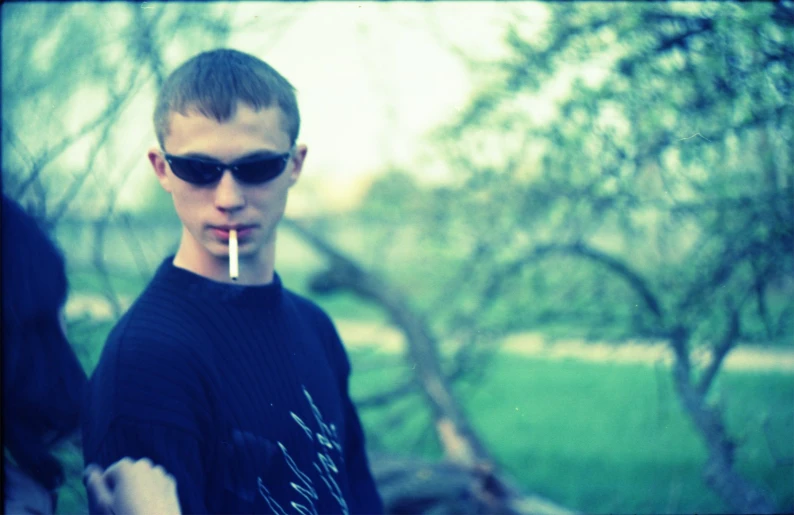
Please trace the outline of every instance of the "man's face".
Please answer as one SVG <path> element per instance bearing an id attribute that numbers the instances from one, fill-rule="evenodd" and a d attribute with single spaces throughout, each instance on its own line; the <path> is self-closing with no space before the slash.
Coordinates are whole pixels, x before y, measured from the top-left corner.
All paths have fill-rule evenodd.
<path id="1" fill-rule="evenodd" d="M 195 185 L 176 177 L 160 151 L 156 149 L 149 152 L 149 158 L 163 188 L 172 195 L 176 211 L 184 226 L 179 258 L 185 260 L 197 271 L 218 269 L 216 265 L 227 260 L 229 251 L 228 241 L 230 228 L 238 229 L 238 243 L 241 265 L 259 266 L 273 260 L 276 227 L 284 212 L 289 189 L 298 179 L 306 153 L 306 146 L 298 146 L 293 152 L 283 173 L 270 181 L 262 184 L 241 184 L 227 168 L 217 182 L 207 185 Z M 274 106 L 256 111 L 240 102 L 234 117 L 222 123 L 193 111 L 186 116 L 173 112 L 170 122 L 170 131 L 164 142 L 165 152 L 171 155 L 216 160 L 227 164 L 259 153 L 282 154 L 290 151 L 290 138 L 283 128 L 281 109 Z"/>

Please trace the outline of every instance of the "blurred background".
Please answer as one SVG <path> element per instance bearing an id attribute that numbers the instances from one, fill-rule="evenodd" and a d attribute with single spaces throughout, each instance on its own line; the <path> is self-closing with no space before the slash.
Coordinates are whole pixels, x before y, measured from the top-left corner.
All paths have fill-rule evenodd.
<path id="1" fill-rule="evenodd" d="M 66 255 L 70 284 L 68 336 L 89 374 L 110 328 L 177 245 L 180 227 L 168 196 L 158 186 L 144 154 L 155 142 L 151 119 L 157 89 L 171 70 L 199 51 L 226 46 L 257 55 L 282 73 L 297 89 L 309 159 L 279 235 L 277 269 L 288 287 L 322 304 L 335 321 L 354 363 L 352 390 L 362 414 L 381 492 L 393 512 L 760 513 L 794 511 L 794 7 L 791 3 L 533 3 L 529 2 L 69 3 L 10 2 L 2 4 L 2 187 L 44 223 Z M 71 480 L 60 491 L 60 513 L 86 512 L 79 439 L 62 445 Z"/>

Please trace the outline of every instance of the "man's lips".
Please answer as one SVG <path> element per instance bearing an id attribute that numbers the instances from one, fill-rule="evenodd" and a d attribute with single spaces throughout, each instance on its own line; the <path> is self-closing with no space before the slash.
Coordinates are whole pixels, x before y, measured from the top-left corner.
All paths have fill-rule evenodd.
<path id="1" fill-rule="evenodd" d="M 210 226 L 210 230 L 220 239 L 228 241 L 230 232 L 233 228 L 237 230 L 238 239 L 243 239 L 250 235 L 253 230 L 257 226 L 251 225 L 241 225 L 237 226 Z"/>

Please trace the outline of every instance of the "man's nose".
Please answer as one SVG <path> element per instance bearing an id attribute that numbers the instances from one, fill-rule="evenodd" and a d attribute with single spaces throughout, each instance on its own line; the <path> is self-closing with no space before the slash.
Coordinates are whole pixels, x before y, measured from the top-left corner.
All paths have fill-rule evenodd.
<path id="1" fill-rule="evenodd" d="M 215 204 L 217 208 L 223 211 L 233 211 L 242 208 L 245 204 L 245 199 L 243 187 L 237 182 L 229 170 L 225 170 L 215 189 Z"/>

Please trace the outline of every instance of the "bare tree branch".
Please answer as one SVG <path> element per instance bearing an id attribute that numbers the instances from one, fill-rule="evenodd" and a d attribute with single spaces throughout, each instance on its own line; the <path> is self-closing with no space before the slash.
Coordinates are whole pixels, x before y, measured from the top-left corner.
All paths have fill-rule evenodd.
<path id="1" fill-rule="evenodd" d="M 29 176 L 24 180 L 13 194 L 17 198 L 21 198 L 29 186 L 38 179 L 39 175 L 46 166 L 75 143 L 114 117 L 131 98 L 132 87 L 134 83 L 133 82 L 127 90 L 111 100 L 103 112 L 94 119 L 86 124 L 78 131 L 66 137 L 37 156 L 32 166 Z"/>
<path id="2" fill-rule="evenodd" d="M 139 275 L 142 280 L 148 280 L 151 274 L 152 268 L 148 262 L 142 248 L 140 241 L 134 234 L 134 230 L 131 217 L 126 213 L 121 216 L 121 222 L 125 227 L 122 233 L 129 248 L 135 262 Z"/>
<path id="3" fill-rule="evenodd" d="M 37 159 L 33 155 L 30 150 L 16 133 L 15 131 L 7 120 L 3 119 L 2 124 L 3 124 L 2 133 L 9 142 L 28 163 L 29 166 L 33 167 Z"/>
<path id="4" fill-rule="evenodd" d="M 90 158 L 85 171 L 77 176 L 68 189 L 62 197 L 58 205 L 52 209 L 47 218 L 53 223 L 61 219 L 64 215 L 74 203 L 74 199 L 89 177 L 94 173 L 97 160 L 101 150 L 106 144 L 115 121 L 116 120 L 110 118 L 104 121 L 104 126 L 90 153 Z"/>
<path id="5" fill-rule="evenodd" d="M 451 370 L 446 376 L 446 381 L 454 383 L 464 378 L 470 379 L 470 375 L 472 371 L 471 363 L 476 363 L 475 373 L 483 374 L 486 369 L 486 364 L 482 358 L 483 354 L 494 355 L 497 349 L 493 347 L 486 350 L 488 352 L 478 351 L 478 339 L 472 337 L 460 347 L 455 353 Z M 402 381 L 396 386 L 384 391 L 369 395 L 357 401 L 357 406 L 362 409 L 377 408 L 394 402 L 409 395 L 417 393 L 419 386 L 413 377 Z M 473 337 L 475 331 L 471 331 Z"/>
<path id="6" fill-rule="evenodd" d="M 165 4 L 151 4 L 155 11 L 151 16 L 147 17 L 139 5 L 132 3 L 129 6 L 133 21 L 131 28 L 132 33 L 129 38 L 129 47 L 134 63 L 146 63 L 154 76 L 157 90 L 160 89 L 165 80 L 166 73 L 160 50 L 161 46 L 156 39 L 157 28 L 156 24 L 164 19 Z M 181 16 L 186 16 L 188 12 L 183 12 Z M 180 26 L 177 22 L 174 26 Z"/>
<path id="7" fill-rule="evenodd" d="M 93 225 L 94 231 L 94 243 L 92 249 L 92 263 L 101 283 L 103 296 L 108 300 L 112 311 L 113 318 L 117 320 L 123 315 L 124 310 L 117 292 L 110 280 L 110 272 L 105 262 L 104 255 L 105 242 L 108 225 L 108 217 L 102 217 L 94 221 Z"/>
<path id="8" fill-rule="evenodd" d="M 411 379 L 404 381 L 398 385 L 386 391 L 368 395 L 367 397 L 357 400 L 356 405 L 361 409 L 367 409 L 376 408 L 393 403 L 395 401 L 406 396 L 417 392 L 418 386 L 415 380 Z"/>
<path id="9" fill-rule="evenodd" d="M 523 269 L 531 264 L 554 254 L 560 254 L 584 258 L 597 263 L 609 269 L 628 284 L 642 300 L 649 312 L 661 323 L 664 319 L 664 314 L 657 296 L 653 291 L 648 280 L 642 277 L 640 273 L 615 257 L 591 247 L 581 242 L 570 244 L 555 244 L 537 245 L 517 259 L 503 266 L 498 270 L 491 273 L 489 282 L 479 297 L 487 299 L 494 298 L 499 295 L 499 291 Z"/>
<path id="10" fill-rule="evenodd" d="M 718 373 L 725 358 L 729 352 L 735 345 L 740 333 L 740 321 L 738 309 L 732 309 L 727 330 L 720 343 L 713 349 L 713 353 L 711 361 L 702 376 L 697 388 L 698 393 L 705 397 Z"/>
<path id="11" fill-rule="evenodd" d="M 573 254 L 588 258 L 603 265 L 625 280 L 640 297 L 644 302 L 649 311 L 660 321 L 664 318 L 660 303 L 655 293 L 653 293 L 647 280 L 642 277 L 640 273 L 634 270 L 627 264 L 610 255 L 581 243 L 577 243 L 567 247 Z"/>

